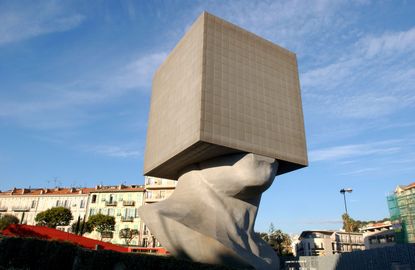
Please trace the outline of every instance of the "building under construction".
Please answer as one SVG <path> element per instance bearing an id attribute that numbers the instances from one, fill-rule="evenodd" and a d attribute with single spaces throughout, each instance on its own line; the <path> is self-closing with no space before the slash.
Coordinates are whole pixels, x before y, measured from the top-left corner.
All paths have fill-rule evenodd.
<path id="1" fill-rule="evenodd" d="M 415 183 L 411 184 L 406 186 L 398 186 L 393 194 L 387 197 L 388 205 L 389 210 L 392 223 L 396 233 L 396 243 L 415 243 Z"/>

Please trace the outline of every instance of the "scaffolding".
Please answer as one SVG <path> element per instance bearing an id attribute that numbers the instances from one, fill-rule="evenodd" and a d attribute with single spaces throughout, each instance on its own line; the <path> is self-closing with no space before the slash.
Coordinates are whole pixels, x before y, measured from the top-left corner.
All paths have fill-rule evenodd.
<path id="1" fill-rule="evenodd" d="M 399 243 L 415 243 L 415 187 L 411 188 L 407 188 L 396 190 L 395 194 L 387 196 L 388 206 L 392 223 L 396 233 L 396 241 Z"/>

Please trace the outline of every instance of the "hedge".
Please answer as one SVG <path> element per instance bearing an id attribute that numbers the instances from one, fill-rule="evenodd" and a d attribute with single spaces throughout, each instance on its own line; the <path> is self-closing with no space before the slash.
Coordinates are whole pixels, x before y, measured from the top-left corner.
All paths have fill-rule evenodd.
<path id="1" fill-rule="evenodd" d="M 64 270 L 68 269 L 73 270 L 99 269 L 106 270 L 132 270 L 137 269 L 160 270 L 192 269 L 203 270 L 231 270 L 231 268 L 217 265 L 211 265 L 192 262 L 184 260 L 180 260 L 173 257 L 149 255 L 145 254 L 120 253 L 112 251 L 102 250 L 95 251 L 86 249 L 66 242 L 44 240 L 32 238 L 2 237 L 0 240 L 0 269 L 57 269 Z"/>

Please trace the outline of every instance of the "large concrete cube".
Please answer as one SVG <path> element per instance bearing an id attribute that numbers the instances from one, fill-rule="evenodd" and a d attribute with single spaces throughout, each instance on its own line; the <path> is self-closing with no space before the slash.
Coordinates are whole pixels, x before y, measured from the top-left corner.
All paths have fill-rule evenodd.
<path id="1" fill-rule="evenodd" d="M 221 19 L 205 12 L 196 21 L 158 69 L 154 77 L 148 126 L 144 166 L 144 175 L 176 179 L 187 165 L 230 153 L 249 152 L 277 159 L 280 165 L 277 174 L 282 174 L 308 165 L 307 157 L 301 97 L 299 82 L 296 54 Z"/>

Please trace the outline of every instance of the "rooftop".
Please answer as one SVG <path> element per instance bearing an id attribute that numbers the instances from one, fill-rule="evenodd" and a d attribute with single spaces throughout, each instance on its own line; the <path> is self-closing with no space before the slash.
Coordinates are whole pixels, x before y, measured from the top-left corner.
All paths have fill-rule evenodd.
<path id="1" fill-rule="evenodd" d="M 44 188 L 36 188 L 32 189 L 20 188 L 14 188 L 11 190 L 0 192 L 0 196 L 3 195 L 11 195 L 15 196 L 24 195 L 60 195 L 81 194 L 88 194 L 93 190 L 95 189 L 91 188 L 63 188 L 57 187 L 52 189 Z"/>

